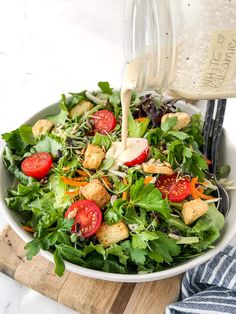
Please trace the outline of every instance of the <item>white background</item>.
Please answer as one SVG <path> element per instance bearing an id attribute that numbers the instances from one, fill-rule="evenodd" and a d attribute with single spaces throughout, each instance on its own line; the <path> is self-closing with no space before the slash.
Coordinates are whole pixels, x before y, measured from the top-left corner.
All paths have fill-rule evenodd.
<path id="1" fill-rule="evenodd" d="M 89 88 L 93 89 L 99 80 L 110 80 L 112 87 L 120 87 L 123 67 L 124 63 L 122 29 L 124 0 L 11 0 L 0 0 L 0 133 L 10 131 L 17 127 L 34 113 L 59 99 L 61 93 L 74 92 Z M 6 277 L 0 273 L 0 314 L 33 314 L 50 314 L 59 313 L 67 314 L 75 312 L 26 288 Z M 233 127 L 234 123 L 233 115 L 228 114 L 225 121 Z M 0 227 L 4 226 L 6 222 L 0 212 Z M 231 100 L 228 105 L 233 109 L 235 100 Z"/>

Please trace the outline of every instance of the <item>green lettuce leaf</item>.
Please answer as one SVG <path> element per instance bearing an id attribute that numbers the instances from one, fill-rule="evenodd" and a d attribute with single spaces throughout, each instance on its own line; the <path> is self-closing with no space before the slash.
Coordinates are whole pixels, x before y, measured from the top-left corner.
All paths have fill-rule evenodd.
<path id="1" fill-rule="evenodd" d="M 112 244 L 109 248 L 106 249 L 106 256 L 110 255 L 114 255 L 118 257 L 119 261 L 121 264 L 126 266 L 127 265 L 127 261 L 129 258 L 129 256 L 125 254 L 124 250 L 123 250 L 122 246 L 116 244 Z"/>
<path id="2" fill-rule="evenodd" d="M 22 184 L 26 185 L 30 185 L 36 182 L 37 182 L 37 180 L 31 177 L 25 175 L 20 169 L 20 165 L 23 158 L 13 154 L 13 152 L 7 145 L 6 147 L 3 156 L 3 161 L 5 168 L 7 168 L 9 172 L 15 176 L 17 180 L 19 180 Z"/>
<path id="3" fill-rule="evenodd" d="M 111 205 L 110 206 L 106 211 L 104 215 L 106 222 L 110 225 L 115 224 L 121 220 L 123 216 L 124 210 L 123 206 L 125 203 L 126 202 L 121 199 L 118 199 Z"/>
<path id="4" fill-rule="evenodd" d="M 164 121 L 166 122 L 161 123 L 161 127 L 160 125 L 162 131 L 166 132 L 173 128 L 177 123 L 177 117 L 172 117 L 168 118 Z"/>
<path id="5" fill-rule="evenodd" d="M 67 187 L 60 178 L 60 176 L 54 173 L 49 176 L 48 185 L 50 190 L 53 191 L 55 198 L 55 202 L 54 206 L 57 208 L 64 208 L 64 209 L 70 206 L 71 205 L 71 201 L 69 197 L 70 196 L 65 195 L 65 191 L 67 190 Z"/>
<path id="6" fill-rule="evenodd" d="M 54 251 L 54 255 L 55 271 L 56 274 L 61 277 L 64 273 L 65 269 L 65 264 L 62 256 L 59 250 L 57 249 Z"/>
<path id="7" fill-rule="evenodd" d="M 173 257 L 179 255 L 180 253 L 180 246 L 177 245 L 175 240 L 170 238 L 166 235 L 159 233 L 159 238 L 149 242 L 150 251 L 148 255 L 159 263 L 169 263 L 173 262 Z"/>
<path id="8" fill-rule="evenodd" d="M 146 259 L 146 254 L 152 259 L 158 263 L 170 263 L 173 261 L 173 257 L 180 254 L 180 246 L 177 245 L 175 240 L 171 239 L 165 234 L 159 231 L 148 231 L 146 230 L 136 234 L 132 234 L 132 249 L 137 250 L 132 252 L 134 254 L 133 257 L 134 259 L 138 259 L 139 263 L 143 265 Z"/>
<path id="9" fill-rule="evenodd" d="M 74 156 L 71 156 L 71 154 L 69 150 L 64 150 L 63 153 L 63 155 L 59 160 L 56 167 L 53 168 L 53 171 L 60 175 L 64 176 L 65 174 L 64 167 L 68 167 L 67 175 L 68 177 L 72 177 L 75 175 L 76 171 L 81 165 L 81 164 L 78 159 Z"/>
<path id="10" fill-rule="evenodd" d="M 167 159 L 168 161 L 174 169 L 178 167 L 182 168 L 184 172 L 189 173 L 191 176 L 196 177 L 198 176 L 199 180 L 204 180 L 205 175 L 204 171 L 208 169 L 208 164 L 207 166 L 206 158 L 197 150 L 193 150 L 194 143 L 191 144 L 191 146 L 183 141 L 178 139 L 179 140 L 172 141 L 168 146 L 168 155 Z"/>
<path id="11" fill-rule="evenodd" d="M 111 157 L 107 157 L 109 158 L 104 159 L 99 169 L 100 170 L 106 170 L 110 169 L 113 164 L 114 164 L 115 160 L 115 159 Z"/>
<path id="12" fill-rule="evenodd" d="M 150 120 L 149 118 L 145 118 L 145 120 L 141 122 L 136 121 L 133 117 L 131 113 L 132 112 L 129 112 L 128 121 L 128 128 L 129 136 L 131 137 L 138 138 L 142 138 L 145 134 L 147 130 L 148 126 L 150 122 Z"/>
<path id="13" fill-rule="evenodd" d="M 65 94 L 63 94 L 61 95 L 61 99 L 59 105 L 59 106 L 63 112 L 61 112 L 61 116 L 57 115 L 54 122 L 61 124 L 60 123 L 62 122 L 60 122 L 63 117 L 66 118 L 65 113 L 66 115 L 66 111 L 68 111 L 74 107 L 75 105 L 84 100 L 88 100 L 87 96 L 86 95 L 86 91 L 84 91 L 77 93 L 72 93 L 74 92 L 68 93 L 72 96 L 67 98 Z"/>
<path id="14" fill-rule="evenodd" d="M 82 258 L 85 255 L 79 250 L 74 248 L 74 247 L 66 245 L 63 245 L 59 244 L 61 245 L 56 245 L 57 250 L 58 250 L 63 258 L 64 259 L 67 261 L 71 262 L 77 265 L 84 266 L 85 264 Z"/>
<path id="15" fill-rule="evenodd" d="M 224 178 L 228 176 L 231 170 L 231 168 L 228 164 L 224 164 L 226 165 L 223 165 L 217 169 L 217 178 Z"/>
<path id="16" fill-rule="evenodd" d="M 206 159 L 204 156 L 199 154 L 195 152 L 193 152 L 191 158 L 191 163 L 189 167 L 189 170 L 191 174 L 195 177 L 199 177 L 198 178 L 200 182 L 204 181 L 205 176 L 204 171 L 208 169 L 208 167 Z"/>
<path id="17" fill-rule="evenodd" d="M 203 145 L 204 141 L 202 132 L 203 126 L 203 122 L 201 118 L 201 114 L 195 114 L 191 116 L 191 120 L 188 126 L 181 130 L 185 133 L 186 133 L 194 139 L 194 140 L 198 145 L 198 147 L 201 147 Z"/>
<path id="18" fill-rule="evenodd" d="M 102 255 L 102 256 L 105 261 L 107 254 L 106 256 L 106 251 L 102 245 L 103 244 L 93 244 L 91 241 L 90 244 L 85 246 L 83 250 L 84 256 L 86 256 L 90 253 L 94 251 L 95 251 L 99 254 Z"/>
<path id="19" fill-rule="evenodd" d="M 46 193 L 44 193 L 33 201 L 29 203 L 26 209 L 32 211 L 35 216 L 36 216 L 38 221 L 37 226 L 38 227 L 46 228 L 51 226 L 54 223 L 60 218 L 64 216 L 63 215 L 64 208 L 60 207 L 55 207 L 56 203 L 56 201 L 55 196 L 53 191 Z"/>
<path id="20" fill-rule="evenodd" d="M 68 112 L 66 107 L 62 105 L 60 105 L 61 109 L 60 113 L 59 113 L 56 115 L 52 115 L 47 117 L 48 120 L 52 121 L 55 125 L 59 125 L 64 124 L 68 117 Z"/>
<path id="21" fill-rule="evenodd" d="M 134 207 L 129 205 L 124 216 L 124 219 L 127 224 L 130 224 L 137 225 L 135 229 L 136 232 L 144 230 L 147 224 L 147 214 L 145 210 L 141 208 L 139 210 Z M 139 211 L 139 214 L 138 212 Z"/>
<path id="22" fill-rule="evenodd" d="M 184 140 L 190 137 L 189 135 L 181 131 L 169 131 L 168 130 L 167 135 L 171 135 L 181 140 Z"/>
<path id="23" fill-rule="evenodd" d="M 29 204 L 37 198 L 40 194 L 40 184 L 36 182 L 35 182 L 30 185 L 26 186 L 22 184 L 18 184 L 16 190 L 11 188 L 8 192 L 8 196 L 5 200 L 8 207 L 10 208 L 18 211 L 23 210 L 27 210 L 27 205 Z"/>
<path id="24" fill-rule="evenodd" d="M 54 158 L 56 158 L 57 154 L 58 151 L 62 149 L 63 146 L 61 142 L 58 138 L 51 135 L 46 135 L 41 137 L 37 143 L 33 148 L 36 152 L 46 152 L 51 153 Z"/>
<path id="25" fill-rule="evenodd" d="M 96 145 L 100 147 L 104 147 L 106 151 L 110 148 L 111 144 L 111 140 L 110 140 L 109 136 L 100 134 L 101 133 L 96 133 L 94 137 L 93 136 L 92 144 Z"/>
<path id="26" fill-rule="evenodd" d="M 99 82 L 98 85 L 102 92 L 102 93 L 107 94 L 108 94 L 112 95 L 113 91 L 111 87 L 110 86 L 109 82 Z"/>
<path id="27" fill-rule="evenodd" d="M 151 146 L 150 151 L 153 159 L 154 158 L 156 160 L 164 161 L 166 160 L 166 156 L 162 153 L 161 152 L 160 150 L 153 146 Z"/>
<path id="28" fill-rule="evenodd" d="M 208 205 L 208 209 L 207 213 L 198 219 L 193 227 L 188 231 L 188 235 L 195 235 L 199 237 L 199 243 L 192 244 L 192 245 L 196 250 L 200 252 L 206 249 L 216 241 L 220 236 L 220 230 L 223 228 L 224 224 L 224 217 L 217 209 L 213 203 L 209 204 Z"/>
<path id="29" fill-rule="evenodd" d="M 57 221 L 57 227 L 56 225 L 55 231 L 48 233 L 45 234 L 45 230 L 44 229 L 43 236 L 40 236 L 38 232 L 38 238 L 34 239 L 26 244 L 25 246 L 27 259 L 30 260 L 34 257 L 33 256 L 37 255 L 40 250 L 40 249 L 49 250 L 50 247 L 54 247 L 55 246 L 58 250 L 59 253 L 61 253 L 60 248 L 60 246 L 68 246 L 68 245 L 62 243 L 68 242 L 67 243 L 69 242 L 69 248 L 71 244 L 68 239 L 69 239 L 68 235 L 66 233 L 71 230 L 71 228 L 74 222 L 73 219 L 69 220 L 70 219 L 65 219 L 61 218 Z M 60 243 L 61 244 L 57 247 L 56 243 Z M 65 238 L 67 238 L 67 241 L 65 241 Z"/>
<path id="30" fill-rule="evenodd" d="M 122 112 L 121 107 L 120 92 L 114 92 L 113 94 L 109 96 L 109 102 L 110 104 L 113 108 L 116 118 L 119 119 L 121 116 Z"/>
<path id="31" fill-rule="evenodd" d="M 9 148 L 14 151 L 19 153 L 21 155 L 22 153 L 28 145 L 33 145 L 35 144 L 35 140 L 32 131 L 32 126 L 26 125 L 24 125 L 19 128 L 11 132 L 2 134 L 2 137 L 3 139 L 6 143 Z"/>
<path id="32" fill-rule="evenodd" d="M 142 232 L 134 234 L 132 234 L 132 247 L 135 248 L 142 249 L 146 249 L 149 243 L 149 241 L 151 241 L 155 240 L 159 238 L 159 234 L 157 232 L 151 231 L 142 231 Z"/>
<path id="33" fill-rule="evenodd" d="M 27 145 L 34 145 L 35 143 L 35 139 L 32 132 L 32 126 L 28 125 L 22 125 L 18 130 L 20 136 L 23 142 Z"/>
<path id="34" fill-rule="evenodd" d="M 81 91 L 83 92 L 75 93 L 70 92 L 71 98 L 69 100 L 69 106 L 68 108 L 69 110 L 79 103 L 84 100 L 88 100 L 87 96 L 86 95 L 86 91 Z"/>
<path id="35" fill-rule="evenodd" d="M 146 138 L 151 146 L 157 147 L 157 146 L 162 138 L 163 138 L 164 134 L 164 133 L 160 128 L 156 127 L 155 129 L 151 129 L 147 131 L 144 137 L 145 138 Z"/>
<path id="36" fill-rule="evenodd" d="M 27 260 L 31 260 L 32 258 L 38 254 L 41 248 L 41 243 L 40 239 L 36 238 L 38 239 L 35 239 L 27 243 L 24 248 L 26 249 L 26 254 Z"/>
<path id="37" fill-rule="evenodd" d="M 102 270 L 106 272 L 116 273 L 120 273 L 124 274 L 127 273 L 126 267 L 124 265 L 120 264 L 119 259 L 118 257 L 113 255 L 109 255 L 107 259 L 104 262 L 104 266 L 103 264 Z"/>
<path id="38" fill-rule="evenodd" d="M 131 198 L 130 202 L 136 206 L 139 206 L 147 211 L 154 211 L 158 212 L 166 219 L 170 218 L 170 209 L 169 204 L 167 199 L 162 199 L 162 195 L 160 191 L 156 188 L 154 184 L 148 184 L 144 186 L 144 179 L 139 179 L 131 188 L 130 198 Z"/>
<path id="39" fill-rule="evenodd" d="M 131 247 L 130 250 L 130 254 L 131 260 L 135 263 L 139 265 L 143 265 L 145 263 L 146 259 L 146 257 L 148 254 L 146 251 L 146 250 L 135 248 Z"/>
<path id="40" fill-rule="evenodd" d="M 167 220 L 167 224 L 169 227 L 173 227 L 176 228 L 185 234 L 187 234 L 187 232 L 189 232 L 191 228 L 188 226 L 182 221 L 178 218 L 174 217 L 172 217 Z"/>
<path id="41" fill-rule="evenodd" d="M 143 249 L 135 248 L 133 248 L 130 241 L 128 240 L 121 243 L 121 245 L 127 254 L 129 254 L 131 259 L 135 264 L 140 265 L 144 265 L 146 260 L 146 257 L 148 254 L 147 250 Z"/>

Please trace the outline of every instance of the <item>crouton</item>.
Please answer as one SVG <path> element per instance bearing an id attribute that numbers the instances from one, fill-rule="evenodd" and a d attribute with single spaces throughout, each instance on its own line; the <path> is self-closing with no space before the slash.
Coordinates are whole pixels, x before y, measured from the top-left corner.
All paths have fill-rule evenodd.
<path id="1" fill-rule="evenodd" d="M 95 179 L 87 184 L 86 186 L 82 187 L 80 191 L 81 193 L 86 199 L 94 201 L 100 208 L 104 207 L 110 200 L 110 198 L 111 198 L 109 194 L 98 179 Z"/>
<path id="2" fill-rule="evenodd" d="M 206 213 L 208 209 L 208 205 L 203 201 L 200 199 L 197 199 L 184 203 L 182 211 L 181 211 L 185 224 L 189 225 L 191 224 Z"/>
<path id="3" fill-rule="evenodd" d="M 147 162 L 143 163 L 142 164 L 142 168 L 144 172 L 154 174 L 161 174 L 170 175 L 174 174 L 174 173 L 173 169 L 172 169 L 170 164 L 166 163 L 162 163 L 158 160 L 156 160 L 152 159 Z"/>
<path id="4" fill-rule="evenodd" d="M 93 104 L 91 102 L 83 100 L 83 101 L 80 102 L 73 107 L 69 112 L 69 116 L 70 118 L 78 116 L 83 114 L 88 111 L 89 111 L 93 108 Z"/>
<path id="5" fill-rule="evenodd" d="M 41 135 L 43 135 L 50 131 L 54 125 L 55 124 L 51 121 L 47 119 L 40 119 L 34 124 L 32 128 L 32 132 L 35 138 Z"/>
<path id="6" fill-rule="evenodd" d="M 101 243 L 104 247 L 108 247 L 111 245 L 116 243 L 129 237 L 129 233 L 128 228 L 124 222 L 122 221 L 121 221 L 116 224 L 112 225 L 109 225 L 104 222 L 101 225 L 96 234 L 97 237 L 100 244 Z"/>
<path id="7" fill-rule="evenodd" d="M 171 128 L 173 129 L 171 130 L 180 130 L 184 128 L 190 123 L 191 119 L 189 115 L 187 113 L 183 112 L 177 112 L 175 113 L 170 113 L 163 115 L 162 120 L 161 118 L 161 123 L 163 123 L 165 122 L 167 118 L 176 117 L 177 117 L 177 122 L 175 126 Z"/>
<path id="8" fill-rule="evenodd" d="M 83 163 L 83 167 L 93 170 L 98 169 L 101 164 L 103 160 L 105 157 L 105 153 L 101 147 L 91 144 L 88 144 L 85 154 L 84 162 Z"/>

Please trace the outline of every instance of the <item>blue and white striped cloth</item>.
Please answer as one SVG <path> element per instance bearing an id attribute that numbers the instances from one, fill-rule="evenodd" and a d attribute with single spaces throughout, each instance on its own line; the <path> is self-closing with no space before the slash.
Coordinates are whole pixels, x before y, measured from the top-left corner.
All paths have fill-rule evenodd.
<path id="1" fill-rule="evenodd" d="M 169 305 L 166 310 L 166 314 L 176 314 L 189 313 L 207 314 L 236 313 L 236 248 L 231 246 L 227 246 L 222 251 L 209 261 L 197 267 L 186 272 L 183 278 L 181 290 L 180 301 L 174 304 Z"/>

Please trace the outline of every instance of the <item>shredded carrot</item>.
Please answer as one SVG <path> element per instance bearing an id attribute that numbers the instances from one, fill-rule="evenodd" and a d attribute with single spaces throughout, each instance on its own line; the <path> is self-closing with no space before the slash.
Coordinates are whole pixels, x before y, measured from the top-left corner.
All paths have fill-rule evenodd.
<path id="1" fill-rule="evenodd" d="M 198 177 L 194 177 L 191 181 L 191 183 L 195 186 L 198 182 Z"/>
<path id="2" fill-rule="evenodd" d="M 193 183 L 190 184 L 191 195 L 192 195 L 194 199 L 199 199 L 199 196 L 197 195 L 195 187 L 191 184 Z"/>
<path id="3" fill-rule="evenodd" d="M 127 193 L 125 190 L 122 194 L 122 200 L 126 200 L 127 198 Z M 126 178 L 123 178 L 123 183 L 126 185 L 128 185 L 128 180 L 127 182 Z"/>
<path id="4" fill-rule="evenodd" d="M 62 176 L 60 177 L 64 183 L 72 186 L 80 186 L 78 187 L 84 186 L 88 184 L 88 182 L 79 182 L 73 179 L 69 178 L 67 178 Z"/>
<path id="5" fill-rule="evenodd" d="M 72 195 L 73 196 L 79 193 L 79 191 L 81 190 L 77 189 L 73 191 L 65 191 L 64 194 L 68 195 Z"/>
<path id="6" fill-rule="evenodd" d="M 146 177 L 145 177 L 144 181 L 144 185 L 146 185 L 150 183 L 152 181 L 153 177 L 152 176 L 148 176 Z"/>
<path id="7" fill-rule="evenodd" d="M 146 120 L 146 118 L 145 117 L 142 117 L 135 119 L 135 121 L 140 122 L 142 122 Z"/>
<path id="8" fill-rule="evenodd" d="M 197 182 L 198 178 L 196 177 L 192 179 L 190 183 L 190 186 L 191 194 L 194 199 L 198 199 L 199 197 L 196 191 L 197 191 L 195 187 L 195 185 Z"/>
<path id="9" fill-rule="evenodd" d="M 109 180 L 107 176 L 102 176 L 103 181 L 104 181 L 107 186 L 107 187 L 111 189 L 112 188 L 112 184 Z"/>
<path id="10" fill-rule="evenodd" d="M 31 228 L 33 227 L 26 226 L 22 226 L 23 229 L 28 232 L 32 233 L 35 231 Z"/>
<path id="11" fill-rule="evenodd" d="M 78 181 L 82 181 L 86 180 L 86 177 L 75 177 L 77 178 L 73 178 L 73 180 Z"/>
<path id="12" fill-rule="evenodd" d="M 122 200 L 126 200 L 127 198 L 127 192 L 125 190 L 122 194 Z"/>
<path id="13" fill-rule="evenodd" d="M 202 199 L 206 200 L 213 199 L 215 198 L 212 196 L 206 195 L 197 190 L 196 191 L 197 195 Z"/>
<path id="14" fill-rule="evenodd" d="M 89 175 L 84 171 L 79 169 L 75 171 L 80 175 L 84 177 L 88 177 Z"/>
<path id="15" fill-rule="evenodd" d="M 201 192 L 202 194 L 204 191 L 204 189 L 199 187 L 198 189 L 197 187 L 197 191 Z"/>
<path id="16" fill-rule="evenodd" d="M 196 177 L 192 179 L 190 184 L 191 192 L 192 195 L 194 199 L 200 198 L 205 200 L 214 199 L 214 197 L 212 196 L 207 195 L 203 194 L 201 190 L 203 189 L 197 189 L 195 185 L 197 184 L 198 180 L 198 178 Z"/>

